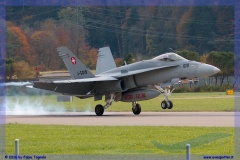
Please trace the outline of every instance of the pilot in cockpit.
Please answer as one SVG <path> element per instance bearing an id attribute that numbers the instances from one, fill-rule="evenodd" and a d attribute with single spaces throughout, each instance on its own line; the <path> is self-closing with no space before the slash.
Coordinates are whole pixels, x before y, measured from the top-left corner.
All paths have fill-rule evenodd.
<path id="1" fill-rule="evenodd" d="M 163 55 L 162 60 L 163 61 L 169 61 L 169 59 L 168 55 Z"/>
<path id="2" fill-rule="evenodd" d="M 168 62 L 173 61 L 186 60 L 186 59 L 180 56 L 175 53 L 165 53 L 167 54 L 163 54 L 152 59 L 161 60 L 159 61 L 164 61 Z"/>

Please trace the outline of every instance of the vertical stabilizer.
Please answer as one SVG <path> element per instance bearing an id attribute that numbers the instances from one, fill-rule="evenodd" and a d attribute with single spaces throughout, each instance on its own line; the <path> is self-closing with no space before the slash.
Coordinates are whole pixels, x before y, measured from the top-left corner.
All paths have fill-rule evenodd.
<path id="1" fill-rule="evenodd" d="M 84 64 L 66 47 L 64 46 L 62 47 L 57 48 L 59 55 L 63 60 L 72 78 L 75 79 L 91 78 L 94 77 L 94 76 Z"/>
<path id="2" fill-rule="evenodd" d="M 112 69 L 116 68 L 116 65 L 111 52 L 109 47 L 103 47 L 98 50 L 98 57 L 96 69 L 96 74 L 100 74 L 101 73 L 109 70 Z"/>

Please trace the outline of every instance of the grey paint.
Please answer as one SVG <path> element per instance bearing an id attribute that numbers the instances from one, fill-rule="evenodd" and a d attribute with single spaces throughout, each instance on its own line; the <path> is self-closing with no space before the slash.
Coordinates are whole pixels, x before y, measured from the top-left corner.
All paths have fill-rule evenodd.
<path id="1" fill-rule="evenodd" d="M 194 61 L 189 61 L 174 53 L 170 53 L 164 54 L 149 60 L 145 60 L 141 61 L 131 64 L 122 66 L 117 68 L 112 57 L 110 49 L 106 47 L 99 49 L 98 61 L 97 70 L 99 74 L 95 76 L 91 73 L 83 63 L 78 59 L 65 47 L 59 47 L 58 49 L 60 57 L 62 58 L 71 75 L 74 80 L 62 80 L 50 82 L 36 82 L 33 87 L 57 92 L 69 95 L 74 95 L 81 98 L 95 97 L 95 100 L 98 100 L 102 99 L 102 96 L 112 93 L 119 94 L 125 94 L 134 90 L 145 87 L 146 88 L 150 85 L 167 84 L 178 79 L 190 79 L 210 76 L 215 74 L 219 72 L 219 69 L 211 65 L 201 63 Z M 76 63 L 71 61 L 71 57 L 75 57 Z"/>
<path id="2" fill-rule="evenodd" d="M 104 48 L 100 48 L 98 52 L 98 57 L 97 61 L 96 74 L 97 75 L 103 72 L 107 71 L 111 69 L 116 68 L 116 64 L 115 63 L 111 52 L 109 47 L 102 47 Z"/>

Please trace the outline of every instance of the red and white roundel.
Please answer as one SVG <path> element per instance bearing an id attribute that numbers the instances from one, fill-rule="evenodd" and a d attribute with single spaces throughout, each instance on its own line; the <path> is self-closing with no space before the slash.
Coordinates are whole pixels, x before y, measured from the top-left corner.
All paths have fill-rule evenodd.
<path id="1" fill-rule="evenodd" d="M 76 59 L 73 57 L 71 57 L 71 63 L 75 65 L 76 63 Z"/>

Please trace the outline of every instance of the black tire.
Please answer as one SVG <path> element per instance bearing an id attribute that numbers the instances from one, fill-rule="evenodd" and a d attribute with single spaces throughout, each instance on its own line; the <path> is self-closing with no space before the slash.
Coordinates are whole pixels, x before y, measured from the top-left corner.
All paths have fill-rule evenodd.
<path id="1" fill-rule="evenodd" d="M 166 109 L 168 106 L 167 102 L 165 100 L 161 102 L 161 105 L 162 109 Z"/>
<path id="2" fill-rule="evenodd" d="M 132 112 L 136 115 L 139 115 L 141 112 L 141 108 L 140 104 L 136 104 L 136 106 L 132 108 Z"/>
<path id="3" fill-rule="evenodd" d="M 101 104 L 97 104 L 99 105 L 96 105 L 95 110 L 96 115 L 98 116 L 102 116 L 104 112 L 104 108 Z"/>
<path id="4" fill-rule="evenodd" d="M 168 103 L 169 101 L 169 106 L 166 108 L 171 109 L 173 108 L 173 104 L 172 101 L 169 100 Z"/>

